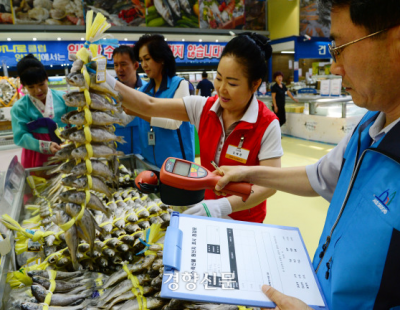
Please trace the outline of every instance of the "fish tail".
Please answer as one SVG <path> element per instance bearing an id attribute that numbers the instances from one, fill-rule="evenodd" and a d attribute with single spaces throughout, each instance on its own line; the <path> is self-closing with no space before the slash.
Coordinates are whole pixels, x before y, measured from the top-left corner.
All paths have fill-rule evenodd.
<path id="1" fill-rule="evenodd" d="M 61 166 L 58 166 L 54 168 L 47 171 L 46 174 L 46 175 L 50 175 L 61 171 L 59 170 Z"/>
<path id="2" fill-rule="evenodd" d="M 118 136 L 117 138 L 117 142 L 121 143 L 122 144 L 128 143 L 124 140 L 124 137 L 122 136 Z"/>

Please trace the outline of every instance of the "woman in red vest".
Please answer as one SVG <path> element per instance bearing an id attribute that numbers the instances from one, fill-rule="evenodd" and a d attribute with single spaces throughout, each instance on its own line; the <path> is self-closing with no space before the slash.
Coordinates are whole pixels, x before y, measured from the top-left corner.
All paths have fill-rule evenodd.
<path id="1" fill-rule="evenodd" d="M 214 85 L 218 95 L 213 97 L 192 96 L 181 99 L 168 99 L 154 98 L 133 90 L 116 81 L 111 77 L 107 75 L 107 82 L 123 96 L 123 105 L 128 109 L 143 115 L 189 121 L 196 126 L 199 135 L 201 164 L 209 170 L 214 170 L 210 162 L 214 161 L 220 165 L 255 165 L 281 167 L 280 157 L 283 155 L 279 122 L 274 114 L 263 103 L 255 98 L 254 94 L 260 85 L 267 72 L 266 61 L 271 57 L 272 49 L 266 37 L 253 33 L 246 33 L 235 37 L 225 47 L 220 60 Z M 189 208 L 185 213 L 207 216 L 230 218 L 243 221 L 262 222 L 266 215 L 266 199 L 274 194 L 276 190 L 253 186 L 253 193 L 245 203 L 240 197 L 233 196 L 227 197 L 216 196 L 213 191 L 207 191 L 205 200 Z"/>

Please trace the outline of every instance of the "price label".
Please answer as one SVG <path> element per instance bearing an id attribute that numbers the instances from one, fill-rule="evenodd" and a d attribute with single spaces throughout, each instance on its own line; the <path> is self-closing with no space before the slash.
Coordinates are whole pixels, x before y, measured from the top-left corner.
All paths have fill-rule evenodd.
<path id="1" fill-rule="evenodd" d="M 13 201 L 14 197 L 11 191 L 7 188 L 5 191 L 4 196 L 4 198 L 9 205 L 11 206 Z"/>
<path id="2" fill-rule="evenodd" d="M 13 172 L 10 177 L 10 179 L 13 184 L 15 188 L 19 188 L 20 179 L 17 175 L 17 174 Z"/>
<path id="3" fill-rule="evenodd" d="M 96 73 L 96 83 L 102 83 L 106 81 L 106 71 L 107 59 L 103 56 L 99 56 L 95 58 L 94 61 L 96 61 L 97 66 Z"/>

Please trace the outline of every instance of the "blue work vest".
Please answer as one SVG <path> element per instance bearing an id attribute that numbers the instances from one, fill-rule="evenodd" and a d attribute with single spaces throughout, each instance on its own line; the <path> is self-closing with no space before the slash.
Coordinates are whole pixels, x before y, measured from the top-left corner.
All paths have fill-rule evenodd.
<path id="1" fill-rule="evenodd" d="M 345 151 L 340 176 L 328 212 L 320 242 L 313 261 L 314 267 L 317 271 L 317 275 L 330 309 L 393 309 L 400 304 L 400 191 L 400 155 L 400 123 L 396 124 L 387 134 L 371 145 L 372 140 L 368 132 L 380 112 L 368 112 L 361 121 L 350 140 Z"/>
<path id="2" fill-rule="evenodd" d="M 155 145 L 148 145 L 148 131 L 149 133 L 151 128 L 150 123 L 142 119 L 138 118 L 138 123 L 140 136 L 141 154 L 147 161 L 159 167 L 161 167 L 165 160 L 169 157 L 185 158 L 190 161 L 194 161 L 195 154 L 194 137 L 194 126 L 187 122 L 183 122 L 178 130 L 172 130 L 156 127 L 152 127 L 152 129 L 155 134 Z M 172 77 L 164 76 L 162 82 L 158 91 L 154 95 L 154 81 L 152 80 L 146 85 L 140 88 L 139 90 L 151 96 L 159 98 L 173 98 L 175 93 L 181 82 L 184 79 L 177 76 Z M 181 136 L 181 141 L 179 138 L 179 131 Z"/>

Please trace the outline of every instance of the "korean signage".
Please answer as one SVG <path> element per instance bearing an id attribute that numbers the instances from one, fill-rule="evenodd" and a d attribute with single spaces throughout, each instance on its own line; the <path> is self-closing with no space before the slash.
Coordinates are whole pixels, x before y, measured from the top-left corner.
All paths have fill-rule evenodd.
<path id="1" fill-rule="evenodd" d="M 329 43 L 328 41 L 319 41 L 321 40 L 313 41 L 315 40 L 308 41 L 304 41 L 301 39 L 296 42 L 295 49 L 295 55 L 296 59 L 329 59 L 331 58 L 328 47 Z"/>
<path id="2" fill-rule="evenodd" d="M 54 65 L 52 66 L 71 64 L 68 58 L 68 54 L 76 54 L 83 46 L 83 42 L 65 41 L 42 41 L 32 42 L 21 41 L 17 42 L 2 42 L 0 46 L 0 63 L 4 60 L 9 67 L 15 67 L 18 61 L 28 54 L 31 53 L 41 61 L 46 66 Z M 218 64 L 221 55 L 226 43 L 180 42 L 170 42 L 169 44 L 178 65 L 216 64 Z M 98 53 L 104 55 L 108 61 L 108 66 L 113 64 L 112 57 L 114 46 L 105 45 L 98 47 Z M 123 42 L 123 44 L 133 46 L 135 42 Z"/>

